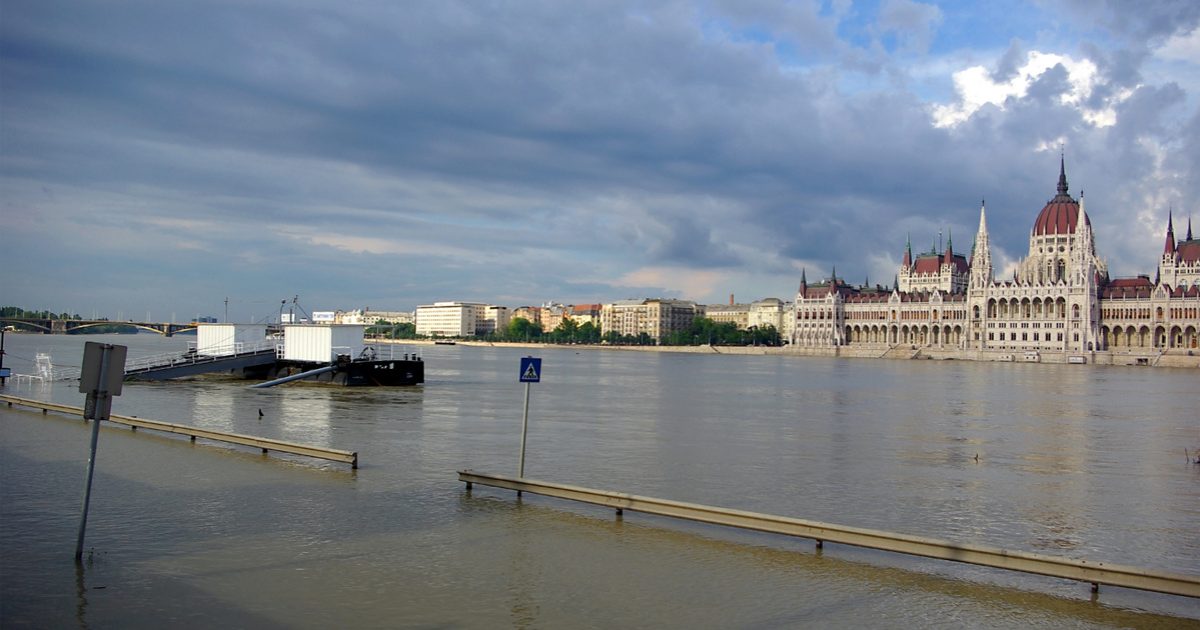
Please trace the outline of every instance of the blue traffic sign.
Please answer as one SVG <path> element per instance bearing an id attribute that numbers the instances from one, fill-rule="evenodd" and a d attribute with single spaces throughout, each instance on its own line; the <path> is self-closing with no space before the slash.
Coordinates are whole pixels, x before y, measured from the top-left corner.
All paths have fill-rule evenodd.
<path id="1" fill-rule="evenodd" d="M 520 375 L 519 382 L 528 383 L 535 383 L 540 382 L 541 366 L 542 358 L 522 357 L 520 365 Z"/>

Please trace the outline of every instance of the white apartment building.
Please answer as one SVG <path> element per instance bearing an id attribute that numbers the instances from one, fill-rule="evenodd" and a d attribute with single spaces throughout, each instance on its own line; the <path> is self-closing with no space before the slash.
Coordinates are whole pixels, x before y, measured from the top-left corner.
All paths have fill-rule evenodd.
<path id="1" fill-rule="evenodd" d="M 496 306 L 478 303 L 448 301 L 418 306 L 415 315 L 416 334 L 427 336 L 464 337 L 489 334 L 508 325 L 509 315 L 507 307 Z"/>
<path id="2" fill-rule="evenodd" d="M 477 323 L 476 335 L 486 335 L 504 331 L 508 326 L 511 320 L 511 313 L 508 307 L 502 306 L 489 305 L 485 308 L 483 316 Z"/>
<path id="3" fill-rule="evenodd" d="M 761 329 L 770 326 L 775 328 L 785 339 L 790 338 L 790 331 L 788 325 L 794 323 L 790 315 L 792 311 L 790 305 L 777 298 L 766 298 L 749 304 L 748 321 L 748 327 Z"/>

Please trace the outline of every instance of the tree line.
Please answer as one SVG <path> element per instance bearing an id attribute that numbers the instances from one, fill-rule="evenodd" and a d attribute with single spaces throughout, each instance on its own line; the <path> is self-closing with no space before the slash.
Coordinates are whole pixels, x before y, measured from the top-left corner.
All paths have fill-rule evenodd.
<path id="1" fill-rule="evenodd" d="M 774 346 L 781 345 L 781 336 L 773 326 L 757 327 L 744 330 L 729 322 L 719 323 L 707 318 L 697 318 L 685 329 L 668 334 L 659 342 L 645 332 L 634 335 L 623 335 L 616 331 L 601 332 L 600 328 L 592 322 L 579 323 L 567 317 L 552 331 L 543 331 L 541 326 L 525 318 L 517 317 L 511 320 L 506 327 L 493 333 L 471 337 L 483 341 L 564 344 L 656 345 L 691 346 L 707 345 L 726 346 L 743 346 L 747 345 Z M 397 339 L 416 339 L 425 337 L 416 335 L 415 324 L 393 324 L 381 320 L 366 330 L 368 334 L 377 337 Z"/>

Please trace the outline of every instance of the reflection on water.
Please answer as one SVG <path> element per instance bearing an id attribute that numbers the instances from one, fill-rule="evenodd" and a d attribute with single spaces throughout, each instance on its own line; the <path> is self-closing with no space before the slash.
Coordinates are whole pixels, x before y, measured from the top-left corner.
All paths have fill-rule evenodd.
<path id="1" fill-rule="evenodd" d="M 289 627 L 372 626 L 552 627 L 937 625 L 1001 627 L 1178 626 L 1200 617 L 1195 601 L 1108 588 L 1093 603 L 1086 585 L 828 545 L 818 554 L 809 542 L 626 513 L 485 489 L 465 493 L 455 469 L 515 472 L 524 388 L 516 379 L 521 350 L 436 346 L 425 352 L 428 382 L 417 388 L 357 389 L 302 385 L 250 391 L 239 380 L 127 385 L 114 412 L 360 452 L 360 471 L 341 465 L 114 429 L 103 431 L 88 539 L 100 559 L 78 575 L 69 561 L 88 428 L 70 418 L 0 408 L 0 613 L 6 625 L 134 627 L 151 625 Z M 1194 573 L 1200 565 L 1200 469 L 1183 463 L 1182 446 L 1196 442 L 1195 372 L 1125 368 L 653 354 L 547 348 L 542 382 L 532 387 L 527 474 L 560 482 L 1008 548 Z M 151 355 L 174 342 L 140 335 L 116 340 Z M 82 395 L 62 383 L 40 396 L 78 406 Z M 64 357 L 82 340 L 38 339 Z"/>

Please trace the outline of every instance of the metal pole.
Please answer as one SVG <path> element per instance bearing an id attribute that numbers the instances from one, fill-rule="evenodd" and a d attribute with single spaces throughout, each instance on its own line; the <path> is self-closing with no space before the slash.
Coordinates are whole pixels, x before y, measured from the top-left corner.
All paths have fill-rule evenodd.
<path id="1" fill-rule="evenodd" d="M 87 520 L 97 447 L 99 428 L 102 419 L 107 419 L 109 411 L 108 402 L 110 398 L 106 383 L 112 344 L 105 344 L 102 349 L 99 384 L 100 389 L 95 392 L 95 410 L 93 414 L 89 456 L 86 479 L 85 490 L 82 503 L 81 516 L 75 553 L 75 562 L 80 562 L 82 558 L 84 539 Z"/>
<path id="2" fill-rule="evenodd" d="M 531 383 L 526 381 L 526 387 L 524 401 L 524 409 L 521 439 L 519 465 L 518 477 L 523 479 L 524 475 L 526 444 L 526 439 L 528 420 L 530 389 Z"/>

